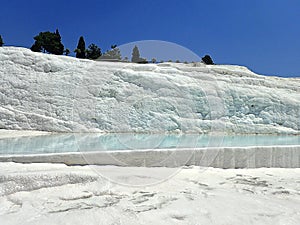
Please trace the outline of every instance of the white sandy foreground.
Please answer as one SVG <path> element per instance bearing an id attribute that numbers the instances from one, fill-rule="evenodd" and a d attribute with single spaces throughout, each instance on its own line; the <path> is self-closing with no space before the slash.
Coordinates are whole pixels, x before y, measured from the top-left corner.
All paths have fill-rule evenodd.
<path id="1" fill-rule="evenodd" d="M 300 169 L 265 168 L 257 169 L 223 169 L 192 167 L 178 168 L 148 168 L 101 166 L 75 166 L 69 167 L 62 164 L 32 164 L 0 163 L 0 225 L 20 224 L 24 225 L 69 224 L 75 225 L 92 224 L 182 224 L 299 224 L 300 218 Z"/>

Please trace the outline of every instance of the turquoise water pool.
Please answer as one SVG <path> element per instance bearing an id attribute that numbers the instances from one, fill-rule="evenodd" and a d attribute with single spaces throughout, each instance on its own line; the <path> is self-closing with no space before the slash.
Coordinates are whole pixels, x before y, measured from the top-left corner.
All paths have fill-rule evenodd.
<path id="1" fill-rule="evenodd" d="M 52 134 L 52 135 L 28 137 L 8 138 L 0 139 L 0 155 L 15 154 L 31 154 L 52 153 L 75 152 L 100 151 L 128 150 L 145 149 L 172 149 L 187 148 L 218 147 L 234 147 L 257 146 L 290 145 L 300 145 L 300 136 L 287 136 L 265 135 L 228 135 L 224 136 L 220 135 L 198 135 L 194 134 L 180 135 L 146 134 L 107 134 L 103 135 L 97 134 Z"/>

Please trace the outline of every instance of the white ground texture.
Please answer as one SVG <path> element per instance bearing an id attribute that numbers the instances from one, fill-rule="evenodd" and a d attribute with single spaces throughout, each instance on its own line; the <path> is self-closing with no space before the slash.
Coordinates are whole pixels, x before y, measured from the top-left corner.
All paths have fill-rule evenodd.
<path id="1" fill-rule="evenodd" d="M 0 129 L 69 132 L 192 132 L 200 133 L 215 132 L 238 133 L 283 133 L 294 134 L 299 133 L 300 122 L 299 118 L 300 110 L 300 78 L 288 78 L 269 77 L 258 75 L 241 66 L 216 65 L 207 66 L 201 63 L 188 64 L 176 63 L 168 63 L 141 65 L 128 63 L 106 62 L 98 62 L 86 60 L 80 60 L 70 57 L 49 55 L 40 53 L 34 53 L 27 49 L 12 47 L 1 47 L 0 52 Z"/>
<path id="2" fill-rule="evenodd" d="M 146 168 L 99 166 L 69 167 L 64 165 L 48 164 L 32 164 L 0 163 L 0 225 L 46 225 L 51 224 L 78 225 L 87 224 L 91 225 L 124 224 L 128 225 L 147 224 L 209 224 L 228 225 L 253 224 L 257 225 L 278 224 L 298 225 L 300 220 L 300 169 L 276 169 L 272 168 L 248 169 L 230 169 L 226 170 L 213 168 L 187 167 L 177 170 L 172 177 L 168 178 L 165 175 L 170 173 L 171 168 Z"/>

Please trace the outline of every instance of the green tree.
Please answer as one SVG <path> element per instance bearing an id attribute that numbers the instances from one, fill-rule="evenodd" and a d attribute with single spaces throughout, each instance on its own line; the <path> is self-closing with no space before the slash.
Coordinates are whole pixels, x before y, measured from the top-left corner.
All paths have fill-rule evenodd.
<path id="1" fill-rule="evenodd" d="M 45 53 L 45 50 L 43 49 L 41 44 L 36 42 L 31 46 L 31 48 L 30 49 L 34 52 L 40 52 L 44 51 Z"/>
<path id="2" fill-rule="evenodd" d="M 139 50 L 137 46 L 136 45 L 133 49 L 132 55 L 131 62 L 138 63 L 140 60 L 140 55 Z"/>
<path id="3" fill-rule="evenodd" d="M 202 59 L 202 63 L 203 62 L 208 65 L 214 65 L 214 63 L 212 59 L 209 55 L 205 55 Z"/>
<path id="4" fill-rule="evenodd" d="M 153 62 L 151 63 L 156 63 L 158 61 L 154 58 L 153 57 L 151 61 Z"/>
<path id="5" fill-rule="evenodd" d="M 76 56 L 76 58 L 84 58 L 82 59 L 86 58 L 86 51 L 85 42 L 83 37 L 82 35 L 79 39 L 77 47 L 75 50 Z"/>
<path id="6" fill-rule="evenodd" d="M 67 47 L 64 51 L 66 56 L 68 56 L 70 53 L 70 51 Z"/>
<path id="7" fill-rule="evenodd" d="M 52 53 L 58 55 L 62 55 L 64 52 L 64 46 L 61 42 L 61 36 L 57 28 L 56 31 L 53 36 L 54 37 L 52 37 L 54 41 L 53 40 L 54 44 L 50 46 L 51 50 L 50 48 L 50 53 Z"/>
<path id="8" fill-rule="evenodd" d="M 64 47 L 62 43 L 61 42 L 61 37 L 57 29 L 56 32 L 53 33 L 48 31 L 44 32 L 40 32 L 39 35 L 35 36 L 34 39 L 35 41 L 31 48 L 32 51 L 39 52 L 46 52 L 58 55 L 62 55 L 64 52 Z"/>
<path id="9" fill-rule="evenodd" d="M 44 52 L 44 53 L 48 50 L 46 50 L 48 47 L 50 43 L 50 40 L 51 32 L 47 31 L 48 32 L 40 32 L 39 35 L 35 36 L 34 39 L 35 41 L 31 48 L 32 51 L 37 52 Z"/>
<path id="10" fill-rule="evenodd" d="M 100 57 L 102 55 L 101 50 L 98 46 L 92 43 L 92 44 L 89 45 L 87 50 L 86 53 L 86 57 L 89 59 L 96 59 Z"/>
<path id="11" fill-rule="evenodd" d="M 4 44 L 1 34 L 0 36 L 0 46 L 1 48 Z"/>
<path id="12" fill-rule="evenodd" d="M 122 58 L 120 50 L 116 45 L 112 45 L 111 47 L 112 49 L 108 51 L 101 56 L 101 59 L 110 59 L 121 60 Z"/>

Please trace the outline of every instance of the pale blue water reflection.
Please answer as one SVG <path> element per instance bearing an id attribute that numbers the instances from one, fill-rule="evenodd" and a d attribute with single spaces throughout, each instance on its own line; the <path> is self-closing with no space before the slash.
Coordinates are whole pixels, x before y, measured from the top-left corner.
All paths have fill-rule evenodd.
<path id="1" fill-rule="evenodd" d="M 106 134 L 102 135 L 98 134 L 52 134 L 52 135 L 29 137 L 10 138 L 0 139 L 0 154 L 31 154 L 52 153 L 75 152 L 98 151 L 130 150 L 133 149 L 164 149 L 187 148 L 216 147 L 233 147 L 256 146 L 289 145 L 300 145 L 300 136 L 252 135 L 234 135 L 230 136 L 212 135 L 198 135 L 194 134 L 178 135 L 150 134 Z"/>

